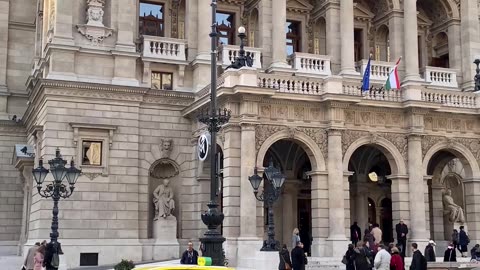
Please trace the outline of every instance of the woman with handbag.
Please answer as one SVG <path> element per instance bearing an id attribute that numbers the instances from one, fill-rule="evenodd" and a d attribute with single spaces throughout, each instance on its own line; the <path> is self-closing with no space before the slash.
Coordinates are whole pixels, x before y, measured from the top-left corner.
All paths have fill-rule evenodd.
<path id="1" fill-rule="evenodd" d="M 279 264 L 278 269 L 281 270 L 290 270 L 292 269 L 291 265 L 290 255 L 286 244 L 283 244 L 282 248 L 279 252 L 280 261 Z"/>

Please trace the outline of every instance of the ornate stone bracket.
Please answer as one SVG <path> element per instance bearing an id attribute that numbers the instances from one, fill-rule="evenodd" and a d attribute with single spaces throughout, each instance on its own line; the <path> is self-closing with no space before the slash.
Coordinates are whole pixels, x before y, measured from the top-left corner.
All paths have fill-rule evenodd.
<path id="1" fill-rule="evenodd" d="M 98 45 L 103 42 L 104 39 L 112 35 L 114 30 L 110 28 L 104 26 L 103 20 L 105 0 L 87 0 L 88 7 L 86 16 L 87 24 L 83 25 L 76 25 L 79 32 L 92 42 L 92 45 Z"/>

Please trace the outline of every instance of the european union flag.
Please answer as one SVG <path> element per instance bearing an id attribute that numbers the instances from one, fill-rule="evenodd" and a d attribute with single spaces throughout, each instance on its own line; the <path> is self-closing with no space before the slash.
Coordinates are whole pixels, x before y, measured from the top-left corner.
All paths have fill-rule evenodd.
<path id="1" fill-rule="evenodd" d="M 368 91 L 370 87 L 369 82 L 370 78 L 371 62 L 371 58 L 370 56 L 363 76 L 362 85 L 362 91 Z"/>

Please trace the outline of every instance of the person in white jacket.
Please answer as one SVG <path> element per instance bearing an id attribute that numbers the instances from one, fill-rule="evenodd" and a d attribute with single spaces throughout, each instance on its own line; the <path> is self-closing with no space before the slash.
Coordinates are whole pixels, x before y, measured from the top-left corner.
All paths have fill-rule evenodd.
<path id="1" fill-rule="evenodd" d="M 390 270 L 390 264 L 391 256 L 384 245 L 380 245 L 378 248 L 378 251 L 375 257 L 374 261 L 374 265 L 375 269 L 380 270 Z"/>

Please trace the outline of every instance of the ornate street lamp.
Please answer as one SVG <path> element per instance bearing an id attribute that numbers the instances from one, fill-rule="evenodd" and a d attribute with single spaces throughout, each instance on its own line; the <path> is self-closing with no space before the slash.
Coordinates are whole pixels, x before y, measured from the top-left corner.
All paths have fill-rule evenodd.
<path id="1" fill-rule="evenodd" d="M 264 241 L 261 251 L 278 251 L 280 247 L 279 242 L 275 240 L 274 214 L 273 209 L 273 204 L 277 201 L 281 194 L 281 190 L 283 185 L 285 181 L 285 177 L 278 169 L 273 166 L 273 161 L 270 161 L 269 166 L 264 170 L 264 174 L 268 181 L 269 181 L 269 185 L 265 186 L 262 194 L 258 195 L 258 190 L 261 184 L 263 178 L 259 176 L 257 172 L 257 168 L 254 169 L 254 175 L 250 176 L 249 180 L 254 190 L 254 194 L 257 200 L 264 202 L 265 206 L 268 211 L 268 239 Z"/>
<path id="2" fill-rule="evenodd" d="M 217 266 L 224 266 L 224 258 L 222 245 L 225 240 L 218 228 L 222 223 L 224 218 L 223 213 L 218 208 L 218 204 L 216 200 L 218 180 L 217 167 L 217 159 L 216 134 L 220 129 L 220 127 L 228 122 L 230 118 L 231 112 L 226 109 L 217 109 L 216 105 L 217 75 L 217 34 L 216 16 L 217 4 L 216 0 L 212 0 L 211 4 L 212 10 L 212 23 L 210 36 L 211 38 L 211 84 L 210 107 L 210 111 L 206 113 L 202 111 L 198 118 L 199 121 L 207 125 L 210 133 L 210 145 L 211 149 L 210 154 L 210 182 L 210 200 L 207 204 L 208 210 L 201 215 L 202 220 L 208 229 L 200 240 L 203 246 L 202 256 L 212 258 L 212 265 Z"/>
<path id="3" fill-rule="evenodd" d="M 52 198 L 54 202 L 52 214 L 53 213 L 51 228 L 50 239 L 55 251 L 58 252 L 57 240 L 59 235 L 58 230 L 58 203 L 61 198 L 67 198 L 71 196 L 74 190 L 76 182 L 81 172 L 81 171 L 74 166 L 73 159 L 70 163 L 70 167 L 66 168 L 67 161 L 63 159 L 58 148 L 56 150 L 56 157 L 48 162 L 50 166 L 50 170 L 43 167 L 43 160 L 39 159 L 39 166 L 31 171 L 37 184 L 37 189 L 40 196 L 46 198 Z M 49 172 L 52 174 L 54 180 L 50 183 L 42 190 L 43 184 L 46 177 Z M 69 188 L 62 182 L 66 178 Z"/>
<path id="4" fill-rule="evenodd" d="M 246 31 L 245 27 L 241 26 L 238 29 L 238 36 L 240 39 L 240 48 L 238 54 L 238 58 L 237 56 L 235 60 L 229 67 L 228 65 L 227 69 L 230 68 L 239 69 L 242 67 L 249 66 L 247 67 L 252 67 L 253 63 L 253 60 L 250 54 L 246 54 L 244 48 L 244 41 L 246 37 L 245 31 L 246 33 Z"/>

